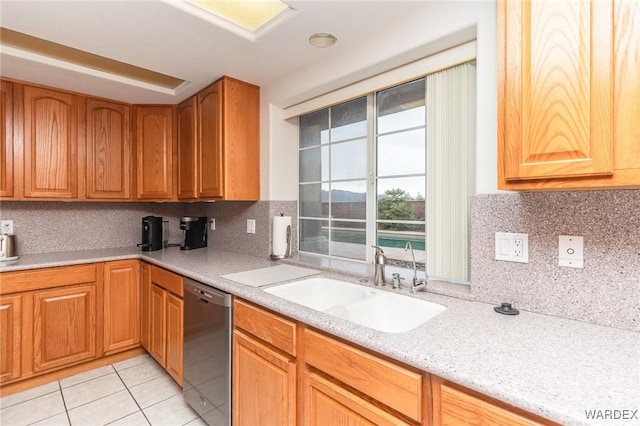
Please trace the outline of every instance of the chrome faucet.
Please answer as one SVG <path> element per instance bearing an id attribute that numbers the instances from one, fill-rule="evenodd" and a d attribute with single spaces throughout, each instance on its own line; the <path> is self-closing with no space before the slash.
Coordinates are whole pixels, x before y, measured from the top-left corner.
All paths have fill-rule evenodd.
<path id="1" fill-rule="evenodd" d="M 412 258 L 414 275 L 410 289 L 411 293 L 415 293 L 417 290 L 426 289 L 427 285 L 427 280 L 423 278 L 417 279 L 417 270 L 415 258 L 414 253 L 411 242 L 410 241 L 405 244 L 405 251 L 410 250 Z"/>
<path id="2" fill-rule="evenodd" d="M 382 249 L 378 246 L 372 245 L 372 247 L 376 249 L 375 258 L 374 260 L 375 266 L 374 285 L 378 286 L 379 285 L 385 285 L 385 273 L 386 257 Z"/>

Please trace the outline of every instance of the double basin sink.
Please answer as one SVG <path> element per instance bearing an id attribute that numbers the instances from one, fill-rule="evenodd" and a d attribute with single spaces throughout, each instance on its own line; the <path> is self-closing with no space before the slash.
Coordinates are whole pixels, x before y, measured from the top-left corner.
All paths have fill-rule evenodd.
<path id="1" fill-rule="evenodd" d="M 384 332 L 396 333 L 407 332 L 428 321 L 446 310 L 446 306 L 415 298 L 342 281 L 316 277 L 267 288 L 267 292 L 295 303 L 345 319 L 360 325 Z"/>

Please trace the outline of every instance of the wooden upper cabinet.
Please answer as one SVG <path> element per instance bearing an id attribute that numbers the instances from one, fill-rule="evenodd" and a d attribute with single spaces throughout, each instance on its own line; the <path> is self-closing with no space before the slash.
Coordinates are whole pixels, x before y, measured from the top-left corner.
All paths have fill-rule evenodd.
<path id="1" fill-rule="evenodd" d="M 131 142 L 130 109 L 128 105 L 89 98 L 86 105 L 86 197 L 92 199 L 130 199 L 131 179 Z"/>
<path id="2" fill-rule="evenodd" d="M 136 195 L 137 199 L 160 200 L 169 200 L 173 198 L 174 157 L 174 114 L 175 108 L 171 106 L 135 106 L 136 122 Z"/>
<path id="3" fill-rule="evenodd" d="M 197 95 L 199 116 L 197 121 L 198 131 L 197 153 L 198 185 L 197 190 L 199 198 L 224 198 L 224 167 L 222 131 L 222 114 L 223 110 L 222 99 L 224 80 L 219 80 Z"/>
<path id="4" fill-rule="evenodd" d="M 14 194 L 13 177 L 14 173 L 13 164 L 13 88 L 12 82 L 0 81 L 0 197 L 12 197 Z"/>
<path id="5" fill-rule="evenodd" d="M 259 110 L 259 87 L 228 77 L 223 77 L 197 95 L 198 103 L 197 163 L 198 183 L 197 190 L 199 199 L 248 200 L 258 200 L 260 195 L 259 179 L 260 181 Z"/>
<path id="6" fill-rule="evenodd" d="M 637 76 L 640 59 L 640 6 L 637 2 L 625 0 L 615 2 L 535 1 L 502 1 L 498 2 L 499 162 L 499 188 L 504 189 L 587 189 L 591 188 L 640 187 L 640 150 L 637 143 L 640 131 L 631 124 L 640 112 L 640 87 Z"/>
<path id="7" fill-rule="evenodd" d="M 77 197 L 78 178 L 77 153 L 78 129 L 78 97 L 72 94 L 36 87 L 24 86 L 24 198 L 60 198 L 69 199 Z"/>
<path id="8" fill-rule="evenodd" d="M 196 180 L 196 138 L 197 130 L 196 126 L 197 102 L 197 97 L 193 96 L 177 106 L 177 130 L 178 152 L 178 184 L 177 195 L 178 199 L 197 199 Z"/>

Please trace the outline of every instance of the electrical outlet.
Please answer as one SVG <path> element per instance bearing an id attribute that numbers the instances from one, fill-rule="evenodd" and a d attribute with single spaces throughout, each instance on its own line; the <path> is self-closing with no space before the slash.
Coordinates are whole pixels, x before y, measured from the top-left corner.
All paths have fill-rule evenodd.
<path id="1" fill-rule="evenodd" d="M 523 263 L 528 263 L 528 234 L 516 233 L 511 233 L 495 232 L 495 259 L 500 260 Z"/>
<path id="2" fill-rule="evenodd" d="M 210 228 L 213 232 L 216 229 L 215 218 L 211 218 L 210 223 Z"/>
<path id="3" fill-rule="evenodd" d="M 255 234 L 256 232 L 256 224 L 255 220 L 251 219 L 248 219 L 247 222 L 247 233 L 251 234 Z"/>
<path id="4" fill-rule="evenodd" d="M 0 233 L 5 234 L 13 234 L 13 228 L 14 224 L 13 220 L 1 220 L 0 223 Z"/>

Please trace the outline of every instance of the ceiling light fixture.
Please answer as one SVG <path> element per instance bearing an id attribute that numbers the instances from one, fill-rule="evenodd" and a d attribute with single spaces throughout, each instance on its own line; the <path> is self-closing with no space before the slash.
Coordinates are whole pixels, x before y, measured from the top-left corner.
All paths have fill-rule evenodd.
<path id="1" fill-rule="evenodd" d="M 326 48 L 331 46 L 336 43 L 337 39 L 334 35 L 327 33 L 316 33 L 309 37 L 308 42 L 315 47 L 322 48 Z"/>
<path id="2" fill-rule="evenodd" d="M 185 0 L 185 2 L 226 21 L 238 27 L 252 35 L 255 35 L 265 28 L 270 23 L 292 9 L 287 4 L 279 0 Z M 175 5 L 180 5 L 180 1 Z"/>

